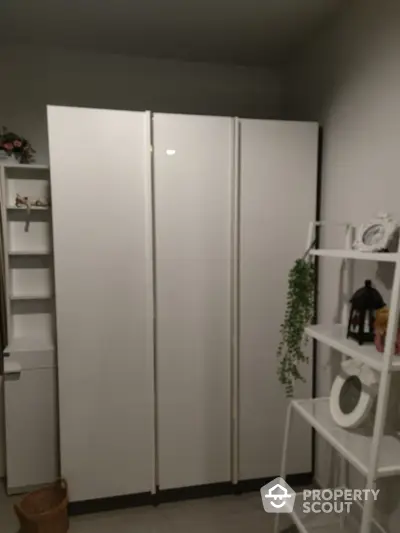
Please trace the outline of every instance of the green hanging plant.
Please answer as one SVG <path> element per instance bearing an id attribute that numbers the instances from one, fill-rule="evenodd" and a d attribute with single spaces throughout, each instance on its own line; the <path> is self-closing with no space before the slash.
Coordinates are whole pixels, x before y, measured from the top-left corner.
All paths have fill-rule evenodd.
<path id="1" fill-rule="evenodd" d="M 304 334 L 305 327 L 309 325 L 313 317 L 314 313 L 315 284 L 316 280 L 314 263 L 305 257 L 296 261 L 289 274 L 289 282 L 285 315 L 280 330 L 282 338 L 277 351 L 277 356 L 279 360 L 278 369 L 278 373 L 279 381 L 284 385 L 287 397 L 293 397 L 294 385 L 296 380 L 305 381 L 298 368 L 301 363 L 308 363 L 309 359 L 304 352 L 308 339 Z"/>

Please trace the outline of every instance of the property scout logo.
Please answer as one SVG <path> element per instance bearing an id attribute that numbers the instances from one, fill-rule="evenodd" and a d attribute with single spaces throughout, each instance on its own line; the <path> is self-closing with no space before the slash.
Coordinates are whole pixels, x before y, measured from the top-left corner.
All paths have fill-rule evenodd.
<path id="1" fill-rule="evenodd" d="M 380 492 L 379 490 L 357 489 L 341 489 L 322 489 L 304 490 L 302 494 L 301 507 L 299 511 L 305 514 L 335 513 L 339 514 L 344 513 L 350 513 L 352 504 L 357 501 L 362 502 L 372 498 L 376 501 Z M 278 477 L 261 488 L 261 492 L 262 502 L 264 509 L 267 513 L 292 513 L 293 511 L 296 499 L 296 493 L 283 479 Z"/>

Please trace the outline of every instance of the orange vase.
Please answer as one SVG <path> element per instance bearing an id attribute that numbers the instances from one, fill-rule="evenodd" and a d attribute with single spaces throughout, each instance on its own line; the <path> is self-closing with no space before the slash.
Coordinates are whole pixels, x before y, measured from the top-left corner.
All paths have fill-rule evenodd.
<path id="1" fill-rule="evenodd" d="M 382 334 L 378 332 L 375 332 L 374 340 L 377 351 L 383 353 L 384 351 L 386 334 Z M 395 347 L 395 352 L 396 354 L 400 354 L 400 329 L 398 329 L 397 333 L 397 337 Z"/>

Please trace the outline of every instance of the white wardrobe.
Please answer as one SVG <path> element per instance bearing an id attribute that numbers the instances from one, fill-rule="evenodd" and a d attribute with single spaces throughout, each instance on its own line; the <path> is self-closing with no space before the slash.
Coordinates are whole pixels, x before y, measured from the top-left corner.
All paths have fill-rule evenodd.
<path id="1" fill-rule="evenodd" d="M 59 107 L 48 107 L 53 219 L 59 394 L 61 471 L 69 482 L 72 502 L 224 482 L 234 482 L 277 475 L 283 431 L 286 401 L 276 376 L 276 349 L 285 300 L 287 273 L 294 259 L 303 253 L 308 222 L 316 217 L 318 127 L 314 124 Z M 299 444 L 289 469 L 294 473 L 311 472 L 311 430 L 298 426 L 293 436 Z M 310 395 L 311 381 L 299 392 Z"/>

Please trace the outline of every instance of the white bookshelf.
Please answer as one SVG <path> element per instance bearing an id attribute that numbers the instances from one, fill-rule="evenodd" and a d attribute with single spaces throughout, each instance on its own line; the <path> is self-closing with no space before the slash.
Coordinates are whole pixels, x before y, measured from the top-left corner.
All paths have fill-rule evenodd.
<path id="1" fill-rule="evenodd" d="M 318 324 L 307 327 L 304 333 L 314 340 L 332 349 L 341 359 L 350 358 L 362 362 L 381 374 L 373 427 L 348 430 L 337 425 L 332 418 L 328 398 L 315 398 L 291 401 L 288 408 L 282 456 L 281 477 L 285 477 L 291 425 L 295 414 L 303 419 L 341 455 L 340 475 L 342 480 L 346 478 L 347 465 L 351 463 L 366 479 L 365 489 L 375 489 L 376 480 L 400 475 L 400 434 L 385 434 L 385 424 L 389 401 L 391 374 L 400 370 L 400 356 L 394 353 L 399 318 L 400 296 L 400 253 L 366 253 L 352 249 L 354 227 L 350 224 L 337 224 L 345 228 L 345 245 L 343 249 L 313 249 L 317 227 L 329 225 L 323 222 L 312 222 L 310 226 L 307 239 L 306 249 L 311 256 L 340 259 L 343 263 L 343 289 L 346 299 L 342 309 L 342 324 Z M 349 311 L 349 300 L 354 291 L 352 284 L 351 268 L 352 262 L 357 260 L 393 263 L 395 270 L 390 302 L 390 315 L 384 353 L 379 353 L 373 344 L 360 345 L 355 341 L 347 338 L 347 322 Z M 387 533 L 386 529 L 375 521 L 374 514 L 374 500 L 370 497 L 359 510 L 359 521 L 338 514 L 324 515 L 307 514 L 303 512 L 303 499 L 301 494 L 296 497 L 295 509 L 291 516 L 300 533 Z M 275 522 L 275 533 L 279 531 L 279 513 Z"/>
<path id="2" fill-rule="evenodd" d="M 52 254 L 51 208 L 35 206 L 31 208 L 28 231 L 26 231 L 26 221 L 28 214 L 25 207 L 16 207 L 15 202 L 17 194 L 23 197 L 27 196 L 31 199 L 50 199 L 50 166 L 37 164 L 27 165 L 6 164 L 0 164 L 1 182 L 1 210 L 4 238 L 4 254 L 7 303 L 7 315 L 8 343 L 5 354 L 9 355 L 23 347 L 23 351 L 28 351 L 31 338 L 32 351 L 37 351 L 38 346 L 54 347 L 54 322 Z"/>
<path id="3" fill-rule="evenodd" d="M 16 195 L 28 197 L 30 201 L 50 199 L 50 168 L 45 165 L 9 165 L 0 163 L 1 211 L 3 234 L 3 255 L 5 275 L 8 344 L 4 351 L 4 399 L 6 452 L 5 456 L 7 473 L 6 486 L 8 494 L 23 493 L 37 486 L 53 482 L 59 477 L 58 445 L 57 394 L 55 327 L 55 311 L 52 246 L 52 208 L 32 206 L 29 215 L 25 207 L 16 207 Z"/>

